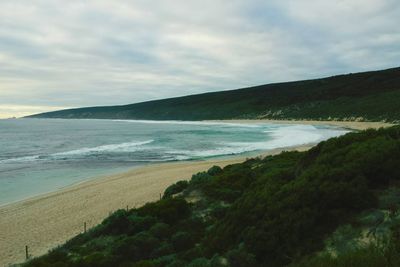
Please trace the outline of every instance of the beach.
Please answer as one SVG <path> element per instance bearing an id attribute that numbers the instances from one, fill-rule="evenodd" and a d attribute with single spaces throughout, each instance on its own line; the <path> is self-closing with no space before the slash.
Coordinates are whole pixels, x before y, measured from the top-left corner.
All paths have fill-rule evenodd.
<path id="1" fill-rule="evenodd" d="M 223 167 L 227 165 L 243 162 L 247 157 L 240 155 L 234 157 L 213 159 L 198 161 L 191 161 L 155 164 L 139 167 L 123 173 L 100 177 L 76 184 L 57 191 L 10 204 L 0 207 L 0 266 L 7 266 L 14 263 L 23 262 L 25 258 L 25 246 L 29 247 L 29 254 L 34 257 L 42 255 L 50 249 L 62 244 L 67 240 L 84 231 L 84 223 L 88 229 L 98 224 L 113 211 L 120 209 L 138 207 L 148 202 L 158 200 L 165 189 L 171 184 L 180 180 L 187 180 L 195 173 L 206 170 L 215 165 Z M 231 122 L 260 123 L 264 122 L 333 125 L 359 130 L 367 128 L 385 127 L 390 125 L 382 123 L 334 122 L 310 122 L 296 121 L 236 120 Z M 302 151 L 307 150 L 314 145 L 310 144 L 287 148 L 276 149 L 264 152 L 261 156 L 277 154 L 286 150 L 297 150 Z"/>
<path id="2" fill-rule="evenodd" d="M 365 130 L 370 128 L 377 129 L 383 127 L 383 128 L 388 127 L 394 126 L 396 124 L 385 122 L 378 122 L 356 121 L 333 121 L 335 120 L 327 121 L 303 120 L 277 120 L 261 119 L 257 120 L 249 119 L 236 119 L 232 120 L 211 120 L 211 122 L 221 122 L 242 123 L 251 124 L 262 123 L 285 124 L 294 124 L 315 125 L 319 125 L 334 126 L 354 130 Z"/>

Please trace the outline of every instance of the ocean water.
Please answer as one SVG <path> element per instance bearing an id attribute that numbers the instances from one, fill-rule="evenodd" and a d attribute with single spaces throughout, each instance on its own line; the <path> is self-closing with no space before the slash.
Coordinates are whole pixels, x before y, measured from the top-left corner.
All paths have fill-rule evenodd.
<path id="1" fill-rule="evenodd" d="M 208 122 L 150 121 L 37 119 L 36 119 L 15 119 L 11 120 L 0 120 L 0 205 L 51 191 L 98 176 L 115 173 L 143 165 L 160 162 L 191 160 L 200 160 L 208 158 L 253 153 L 259 151 L 316 142 L 344 134 L 348 130 L 326 126 L 269 124 L 247 124 Z"/>

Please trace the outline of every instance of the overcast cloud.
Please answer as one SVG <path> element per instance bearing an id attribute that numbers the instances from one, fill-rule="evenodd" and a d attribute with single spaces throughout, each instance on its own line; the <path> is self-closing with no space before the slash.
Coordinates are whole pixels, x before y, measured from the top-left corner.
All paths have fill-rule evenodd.
<path id="1" fill-rule="evenodd" d="M 68 107 L 123 104 L 210 91 L 229 89 L 280 81 L 313 78 L 336 74 L 400 66 L 400 2 L 396 0 L 272 0 L 268 1 L 210 0 L 193 1 L 183 0 L 122 1 L 82 0 L 55 1 L 45 0 L 1 0 L 0 5 L 0 117 L 16 116 Z"/>

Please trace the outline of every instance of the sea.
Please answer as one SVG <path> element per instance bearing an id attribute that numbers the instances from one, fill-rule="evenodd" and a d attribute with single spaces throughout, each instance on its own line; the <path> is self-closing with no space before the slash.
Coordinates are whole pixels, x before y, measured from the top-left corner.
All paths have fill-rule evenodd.
<path id="1" fill-rule="evenodd" d="M 0 205 L 6 204 L 60 189 L 64 187 L 97 177 L 125 171 L 145 165 L 166 162 L 201 160 L 217 157 L 229 157 L 235 155 L 256 155 L 257 152 L 317 142 L 345 134 L 350 130 L 331 126 L 291 124 L 249 123 L 177 121 L 117 120 L 62 119 L 9 119 L 0 121 Z"/>

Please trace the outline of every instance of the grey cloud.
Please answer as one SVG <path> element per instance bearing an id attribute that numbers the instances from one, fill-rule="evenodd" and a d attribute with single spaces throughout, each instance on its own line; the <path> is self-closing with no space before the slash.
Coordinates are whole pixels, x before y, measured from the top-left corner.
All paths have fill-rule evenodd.
<path id="1" fill-rule="evenodd" d="M 49 106 L 77 106 L 121 104 L 181 95 L 241 87 L 265 83 L 316 77 L 347 72 L 352 72 L 396 66 L 400 60 L 400 33 L 398 29 L 400 6 L 395 0 L 373 0 L 325 1 L 308 0 L 234 1 L 217 0 L 193 1 L 75 1 L 64 1 L 34 0 L 29 2 L 18 0 L 5 0 L 0 3 L 0 105 Z"/>

